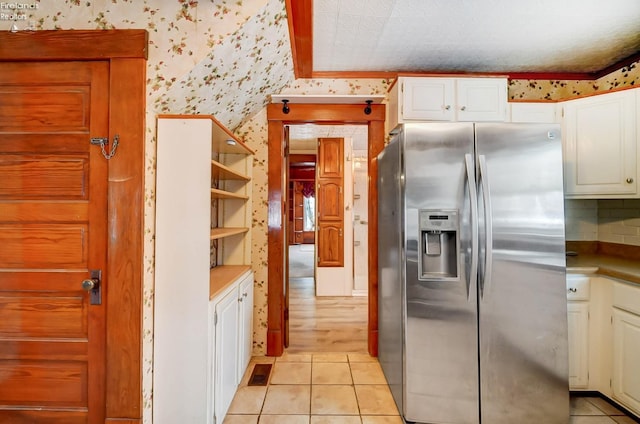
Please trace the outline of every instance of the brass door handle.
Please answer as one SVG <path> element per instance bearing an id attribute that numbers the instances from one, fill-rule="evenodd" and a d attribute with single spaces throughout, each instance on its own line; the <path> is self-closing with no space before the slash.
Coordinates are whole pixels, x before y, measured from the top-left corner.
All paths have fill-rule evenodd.
<path id="1" fill-rule="evenodd" d="M 86 279 L 82 281 L 82 289 L 88 292 L 89 292 L 98 287 L 99 281 L 96 277 L 91 279 Z"/>

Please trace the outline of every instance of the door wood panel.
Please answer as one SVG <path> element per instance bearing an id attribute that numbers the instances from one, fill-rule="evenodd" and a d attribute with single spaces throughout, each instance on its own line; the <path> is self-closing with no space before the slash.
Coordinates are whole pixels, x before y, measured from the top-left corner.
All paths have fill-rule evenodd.
<path id="1" fill-rule="evenodd" d="M 337 178 L 342 179 L 344 175 L 344 138 L 320 138 L 318 148 L 318 178 Z"/>
<path id="2" fill-rule="evenodd" d="M 342 223 L 324 222 L 319 222 L 318 227 L 318 267 L 340 267 L 344 266 L 344 236 Z"/>
<path id="3" fill-rule="evenodd" d="M 344 192 L 343 188 L 344 182 L 344 138 L 320 138 L 318 145 L 317 182 L 317 220 L 318 236 L 317 263 L 318 267 L 344 267 Z"/>
<path id="4" fill-rule="evenodd" d="M 343 212 L 344 208 L 343 204 L 344 200 L 343 191 L 343 184 L 342 179 L 333 178 L 329 179 L 319 179 L 317 192 L 318 199 L 318 221 L 342 221 L 344 213 Z"/>
<path id="5" fill-rule="evenodd" d="M 109 63 L 105 61 L 90 62 L 55 62 L 3 63 L 0 69 L 0 96 L 4 99 L 0 108 L 0 260 L 0 369 L 0 422 L 23 423 L 105 423 L 105 305 L 90 305 L 88 293 L 81 289 L 82 280 L 90 277 L 89 270 L 102 270 L 103 297 L 109 282 L 107 267 L 107 201 L 108 167 L 99 147 L 89 144 L 90 137 L 108 137 L 109 95 Z"/>

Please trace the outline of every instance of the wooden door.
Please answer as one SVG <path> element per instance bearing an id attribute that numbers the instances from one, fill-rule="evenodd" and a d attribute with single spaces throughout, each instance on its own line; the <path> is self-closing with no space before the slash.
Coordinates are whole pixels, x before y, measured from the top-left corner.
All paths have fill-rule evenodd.
<path id="1" fill-rule="evenodd" d="M 0 71 L 0 235 L 0 423 L 96 424 L 105 422 L 105 300 L 109 277 L 106 272 L 107 242 L 107 163 L 98 146 L 90 144 L 90 137 L 108 137 L 109 63 L 97 62 L 60 62 L 2 63 Z M 102 304 L 92 304 L 89 292 L 82 290 L 82 281 L 90 278 L 90 270 L 101 270 Z"/>
<path id="2" fill-rule="evenodd" d="M 285 237 L 283 249 L 285 253 L 284 256 L 284 277 L 283 282 L 284 300 L 284 307 L 282 311 L 283 316 L 284 328 L 283 341 L 284 347 L 289 347 L 289 292 L 290 288 L 289 281 L 289 247 Z M 283 132 L 284 166 L 285 172 L 283 173 L 284 181 L 284 187 L 290 187 L 290 178 L 289 174 L 290 166 L 289 138 L 290 130 L 288 126 L 284 126 Z M 284 215 L 284 222 L 290 223 L 292 218 Z M 292 225 L 289 225 L 288 231 L 292 234 L 293 230 Z M 289 209 L 292 207 L 286 207 L 285 210 Z"/>
<path id="3" fill-rule="evenodd" d="M 319 267 L 344 267 L 344 192 L 343 188 L 344 176 L 344 138 L 320 138 L 318 145 L 317 182 L 317 230 L 318 234 L 317 263 Z"/>

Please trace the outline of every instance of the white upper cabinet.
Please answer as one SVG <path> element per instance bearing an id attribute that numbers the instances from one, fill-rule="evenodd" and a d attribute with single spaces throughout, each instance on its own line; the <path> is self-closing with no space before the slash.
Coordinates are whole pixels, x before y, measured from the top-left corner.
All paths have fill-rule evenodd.
<path id="1" fill-rule="evenodd" d="M 553 102 L 511 102 L 509 105 L 509 121 L 516 123 L 555 123 L 559 122 L 557 115 L 557 103 Z"/>
<path id="2" fill-rule="evenodd" d="M 638 197 L 638 157 L 636 124 L 638 111 L 636 104 L 637 90 L 627 90 L 563 102 L 563 130 L 564 152 L 565 193 L 567 197 L 584 198 L 613 198 Z"/>
<path id="3" fill-rule="evenodd" d="M 455 78 L 433 77 L 399 77 L 390 92 L 389 109 L 389 129 L 393 129 L 398 123 L 422 121 L 505 121 L 507 104 L 507 78 Z"/>

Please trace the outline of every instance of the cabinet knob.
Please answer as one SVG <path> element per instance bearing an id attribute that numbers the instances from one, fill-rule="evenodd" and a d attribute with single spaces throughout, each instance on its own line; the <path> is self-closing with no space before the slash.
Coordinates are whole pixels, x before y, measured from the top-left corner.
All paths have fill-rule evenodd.
<path id="1" fill-rule="evenodd" d="M 462 106 L 460 109 L 461 111 L 465 111 L 466 110 L 466 106 Z"/>
<path id="2" fill-rule="evenodd" d="M 445 110 L 450 110 L 451 108 L 451 106 L 449 105 L 447 105 L 445 106 L 444 107 Z"/>
<path id="3" fill-rule="evenodd" d="M 577 289 L 573 287 L 569 288 L 568 291 L 572 293 L 576 293 L 577 291 Z"/>
<path id="4" fill-rule="evenodd" d="M 632 178 L 628 178 L 627 177 L 626 182 L 630 184 L 634 182 L 634 179 Z"/>

